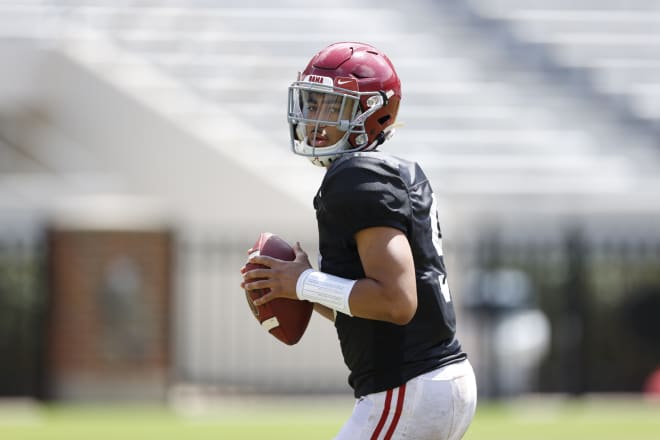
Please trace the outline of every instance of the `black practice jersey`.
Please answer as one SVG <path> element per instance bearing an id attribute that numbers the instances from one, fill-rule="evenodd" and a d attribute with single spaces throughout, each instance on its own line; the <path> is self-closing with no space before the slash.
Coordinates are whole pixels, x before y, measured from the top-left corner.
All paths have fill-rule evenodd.
<path id="1" fill-rule="evenodd" d="M 359 279 L 365 276 L 356 245 L 355 233 L 365 228 L 380 226 L 392 227 L 405 232 L 411 246 L 415 264 L 418 305 L 416 313 L 409 323 L 402 326 L 382 321 L 365 319 L 338 313 L 335 322 L 345 363 L 350 370 L 349 381 L 356 397 L 397 387 L 416 376 L 466 357 L 455 335 L 455 315 L 447 283 L 435 199 L 429 182 L 418 164 L 407 161 L 379 152 L 345 154 L 330 166 L 314 200 L 319 230 L 320 271 L 345 278 Z"/>

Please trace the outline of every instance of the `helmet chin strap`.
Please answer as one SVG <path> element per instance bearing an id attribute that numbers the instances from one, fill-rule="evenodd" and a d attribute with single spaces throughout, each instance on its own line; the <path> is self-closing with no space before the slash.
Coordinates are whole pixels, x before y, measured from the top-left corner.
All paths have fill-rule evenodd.
<path id="1" fill-rule="evenodd" d="M 336 149 L 332 153 L 324 155 L 315 155 L 316 149 L 315 147 L 310 146 L 307 135 L 302 141 L 304 146 L 311 151 L 308 157 L 311 162 L 317 166 L 327 167 L 338 158 L 342 155 L 350 152 L 361 151 L 371 151 L 377 148 L 377 147 L 393 137 L 395 130 L 395 126 L 391 126 L 384 129 L 371 144 L 358 150 L 359 147 L 353 148 L 351 144 L 347 141 L 349 134 L 348 133 L 332 146 L 323 147 L 329 149 Z M 344 144 L 340 147 L 338 147 L 339 144 Z"/>
<path id="2" fill-rule="evenodd" d="M 342 155 L 345 151 L 351 147 L 347 140 L 348 136 L 348 132 L 345 136 L 333 145 L 321 148 L 313 147 L 309 144 L 307 135 L 302 141 L 304 146 L 309 152 L 308 159 L 315 165 L 325 167 L 329 166 L 332 162 Z M 333 150 L 326 154 L 316 155 L 317 150 Z"/>
<path id="3" fill-rule="evenodd" d="M 395 131 L 394 127 L 387 127 L 377 136 L 375 141 L 370 145 L 363 150 L 369 151 L 374 149 L 385 142 L 393 137 Z"/>

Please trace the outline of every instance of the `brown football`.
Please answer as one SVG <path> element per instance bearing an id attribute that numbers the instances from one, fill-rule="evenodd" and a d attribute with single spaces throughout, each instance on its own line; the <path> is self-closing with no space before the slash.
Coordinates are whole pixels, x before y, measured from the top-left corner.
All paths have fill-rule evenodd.
<path id="1" fill-rule="evenodd" d="M 287 345 L 294 345 L 300 340 L 308 325 L 313 311 L 313 304 L 308 301 L 303 301 L 286 298 L 277 298 L 261 306 L 254 306 L 253 301 L 268 292 L 269 288 L 256 290 L 245 291 L 248 304 L 254 316 L 265 330 Z M 274 234 L 266 232 L 260 234 L 258 239 L 249 251 L 250 255 L 257 253 L 279 259 L 290 261 L 295 260 L 295 254 L 293 249 L 286 241 Z M 245 270 L 250 270 L 263 266 L 249 263 L 245 266 Z"/>

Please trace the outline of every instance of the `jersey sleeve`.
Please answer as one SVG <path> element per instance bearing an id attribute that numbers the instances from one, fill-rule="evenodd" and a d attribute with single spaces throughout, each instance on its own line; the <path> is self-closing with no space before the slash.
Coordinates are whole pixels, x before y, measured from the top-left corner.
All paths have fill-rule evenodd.
<path id="1" fill-rule="evenodd" d="M 360 230 L 371 227 L 386 226 L 396 228 L 407 234 L 409 232 L 411 207 L 407 188 L 399 173 L 398 168 L 385 163 L 356 158 L 327 177 L 323 194 L 325 214 L 336 226 L 341 227 L 348 235 L 353 235 Z"/>

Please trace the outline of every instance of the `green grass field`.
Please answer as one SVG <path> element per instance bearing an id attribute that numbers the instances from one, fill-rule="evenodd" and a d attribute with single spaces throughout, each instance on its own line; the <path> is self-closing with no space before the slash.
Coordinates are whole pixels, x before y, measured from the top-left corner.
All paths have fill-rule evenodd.
<path id="1" fill-rule="evenodd" d="M 306 399 L 298 401 L 287 399 L 280 401 L 272 398 L 264 402 L 231 402 L 207 408 L 189 408 L 184 411 L 134 406 L 47 406 L 0 404 L 0 440 L 118 440 L 141 439 L 214 440 L 223 439 L 240 440 L 263 439 L 273 440 L 332 439 L 351 410 L 351 401 L 326 403 Z M 660 403 L 645 403 L 640 400 L 596 400 L 567 402 L 552 400 L 526 400 L 503 404 L 482 403 L 465 440 L 551 440 L 660 440 Z"/>

